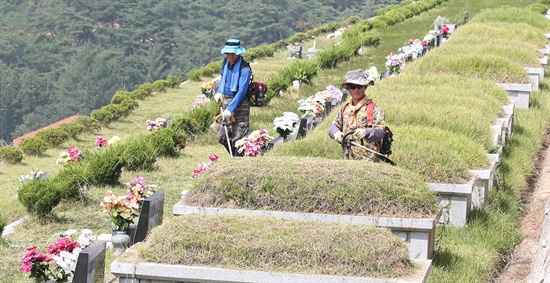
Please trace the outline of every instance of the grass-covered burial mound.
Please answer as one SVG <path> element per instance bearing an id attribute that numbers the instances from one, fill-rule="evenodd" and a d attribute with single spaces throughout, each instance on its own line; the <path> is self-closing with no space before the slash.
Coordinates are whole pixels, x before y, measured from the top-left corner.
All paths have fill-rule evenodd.
<path id="1" fill-rule="evenodd" d="M 405 242 L 392 234 L 389 230 L 366 225 L 287 220 L 269 217 L 226 215 L 211 216 L 203 215 L 187 215 L 176 217 L 154 229 L 147 241 L 136 245 L 140 259 L 129 258 L 128 252 L 120 257 L 122 261 L 142 261 L 174 265 L 203 266 L 219 268 L 258 271 L 341 276 L 379 277 L 397 277 L 410 274 L 416 268 L 408 258 L 408 249 Z"/>
<path id="2" fill-rule="evenodd" d="M 189 206 L 215 207 L 314 213 L 402 217 L 423 217 L 436 215 L 436 196 L 418 175 L 404 169 L 386 164 L 345 160 L 332 160 L 321 158 L 277 157 L 266 156 L 259 158 L 244 158 L 232 160 L 230 164 L 217 164 L 203 175 L 196 186 L 183 198 L 182 203 Z"/>

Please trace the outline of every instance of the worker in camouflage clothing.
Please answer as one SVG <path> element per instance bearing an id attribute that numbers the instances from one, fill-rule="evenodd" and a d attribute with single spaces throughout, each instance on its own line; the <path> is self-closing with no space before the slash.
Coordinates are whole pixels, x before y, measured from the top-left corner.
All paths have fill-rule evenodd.
<path id="1" fill-rule="evenodd" d="M 379 153 L 379 151 L 384 135 L 384 129 L 385 127 L 383 110 L 364 94 L 369 84 L 369 83 L 362 69 L 347 72 L 346 79 L 342 86 L 344 89 L 348 90 L 351 97 L 351 101 L 345 104 L 338 113 L 328 130 L 329 136 L 341 144 L 344 134 L 354 130 L 354 134 L 347 136 L 347 139 L 352 138 L 358 143 Z M 348 159 L 379 161 L 375 154 L 357 146 L 352 146 L 344 150 L 344 156 Z"/>

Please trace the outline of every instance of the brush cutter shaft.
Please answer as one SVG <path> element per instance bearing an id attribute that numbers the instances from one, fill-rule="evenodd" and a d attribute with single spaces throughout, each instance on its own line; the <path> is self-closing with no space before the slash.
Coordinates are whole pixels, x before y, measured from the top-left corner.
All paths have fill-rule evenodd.
<path id="1" fill-rule="evenodd" d="M 233 157 L 232 146 L 231 147 L 231 142 L 229 138 L 229 135 L 227 127 L 227 122 L 226 124 L 224 120 L 222 115 L 222 117 L 222 122 L 224 129 L 227 142 L 228 146 L 229 154 L 230 152 L 231 157 Z M 224 113 L 223 112 L 223 108 L 220 104 L 220 113 Z M 230 123 L 231 121 L 231 119 L 227 119 L 229 120 Z M 221 115 L 223 114 L 219 114 Z"/>

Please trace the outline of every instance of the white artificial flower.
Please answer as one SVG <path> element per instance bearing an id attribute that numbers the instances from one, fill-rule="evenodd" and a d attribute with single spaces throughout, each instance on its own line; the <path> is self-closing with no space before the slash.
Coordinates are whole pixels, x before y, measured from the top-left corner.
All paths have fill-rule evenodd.
<path id="1" fill-rule="evenodd" d="M 120 142 L 121 140 L 122 139 L 118 136 L 117 135 L 113 136 L 108 142 L 108 145 L 114 145 Z"/>

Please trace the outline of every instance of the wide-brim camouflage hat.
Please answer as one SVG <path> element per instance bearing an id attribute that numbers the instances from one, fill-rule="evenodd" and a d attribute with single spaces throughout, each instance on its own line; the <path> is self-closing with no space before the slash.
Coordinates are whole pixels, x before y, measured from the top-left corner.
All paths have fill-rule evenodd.
<path id="1" fill-rule="evenodd" d="M 366 85 L 367 85 L 368 81 L 362 69 L 357 69 L 359 70 L 348 71 L 346 77 L 346 81 L 343 83 L 346 84 Z"/>

